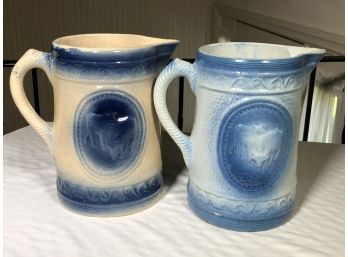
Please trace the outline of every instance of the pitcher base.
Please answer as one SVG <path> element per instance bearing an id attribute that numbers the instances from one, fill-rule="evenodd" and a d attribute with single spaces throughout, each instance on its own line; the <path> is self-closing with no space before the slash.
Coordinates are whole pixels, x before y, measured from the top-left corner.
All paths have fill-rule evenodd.
<path id="1" fill-rule="evenodd" d="M 100 216 L 105 217 L 129 215 L 149 208 L 161 198 L 163 189 L 161 176 L 160 174 L 146 181 L 133 185 L 114 188 L 96 188 L 83 186 L 58 177 L 57 182 L 57 187 L 58 197 L 63 206 L 72 211 L 82 215 L 91 216 Z"/>
<path id="2" fill-rule="evenodd" d="M 225 229 L 243 232 L 252 232 L 268 230 L 279 226 L 287 222 L 291 218 L 294 208 L 294 195 L 292 194 L 283 198 L 265 202 L 261 204 L 258 202 L 244 202 L 238 201 L 238 205 L 235 200 L 229 203 L 229 199 L 224 199 L 218 198 L 214 200 L 214 196 L 202 192 L 198 192 L 196 187 L 189 184 L 188 189 L 188 204 L 192 211 L 201 219 L 211 224 Z"/>

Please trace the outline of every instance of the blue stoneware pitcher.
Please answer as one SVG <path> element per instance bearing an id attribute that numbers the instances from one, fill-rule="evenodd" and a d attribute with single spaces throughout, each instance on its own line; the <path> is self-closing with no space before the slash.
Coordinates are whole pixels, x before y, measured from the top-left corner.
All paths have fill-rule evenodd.
<path id="1" fill-rule="evenodd" d="M 297 146 L 300 120 L 304 97 L 310 74 L 322 57 L 325 51 L 320 49 L 257 43 L 220 43 L 203 46 L 198 51 L 196 61 L 192 65 L 177 58 L 165 68 L 157 79 L 154 92 L 155 107 L 162 124 L 180 148 L 189 171 L 188 196 L 189 207 L 203 220 L 220 227 L 240 231 L 255 231 L 271 229 L 284 223 L 289 219 L 294 208 L 296 180 Z M 165 101 L 165 96 L 168 85 L 176 76 L 186 76 L 196 97 L 196 108 L 194 124 L 191 136 L 186 136 L 176 127 L 168 113 Z"/>
<path id="2" fill-rule="evenodd" d="M 32 49 L 27 51 L 14 67 L 10 78 L 11 92 L 15 103 L 24 117 L 46 143 L 54 158 L 57 169 L 57 187 L 59 199 L 68 208 L 86 215 L 96 215 L 111 216 L 124 215 L 145 209 L 159 199 L 162 188 L 161 162 L 158 122 L 155 118 L 152 97 L 154 81 L 160 70 L 166 65 L 179 41 L 154 38 L 137 35 L 113 34 L 86 34 L 58 38 L 52 42 L 52 53 L 45 53 Z M 53 87 L 54 95 L 54 121 L 52 125 L 41 119 L 35 112 L 26 98 L 23 88 L 23 78 L 28 71 L 35 67 L 43 69 L 47 75 Z"/>

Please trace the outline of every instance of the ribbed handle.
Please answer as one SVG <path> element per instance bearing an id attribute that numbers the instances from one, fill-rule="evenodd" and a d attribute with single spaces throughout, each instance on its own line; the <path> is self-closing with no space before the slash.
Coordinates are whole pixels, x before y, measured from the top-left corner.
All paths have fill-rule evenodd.
<path id="1" fill-rule="evenodd" d="M 163 126 L 181 150 L 187 167 L 191 167 L 191 142 L 190 138 L 180 131 L 172 119 L 169 113 L 166 103 L 166 92 L 169 85 L 171 81 L 175 78 L 179 76 L 185 76 L 188 80 L 190 84 L 193 91 L 195 91 L 196 79 L 196 73 L 192 64 L 186 62 L 179 59 L 175 59 L 162 71 L 157 79 L 155 84 L 154 95 L 154 102 L 156 111 L 161 122 Z"/>
<path id="2" fill-rule="evenodd" d="M 52 152 L 52 126 L 41 118 L 35 111 L 28 100 L 23 87 L 23 80 L 26 73 L 30 70 L 34 68 L 39 68 L 43 69 L 49 78 L 51 78 L 51 67 L 50 62 L 49 53 L 45 53 L 34 49 L 30 49 L 24 54 L 16 64 L 12 70 L 10 78 L 10 90 L 14 101 L 16 105 L 20 112 L 26 120 L 40 136 L 41 136 L 48 146 L 50 151 Z"/>

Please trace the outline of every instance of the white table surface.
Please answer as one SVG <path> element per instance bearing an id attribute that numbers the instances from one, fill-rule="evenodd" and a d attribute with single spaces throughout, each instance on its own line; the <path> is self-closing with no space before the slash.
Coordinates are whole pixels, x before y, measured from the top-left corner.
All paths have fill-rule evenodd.
<path id="1" fill-rule="evenodd" d="M 168 191 L 158 203 L 145 211 L 130 216 L 110 218 L 97 218 L 81 216 L 68 211 L 58 203 L 55 186 L 55 168 L 54 163 L 43 142 L 29 126 L 4 136 L 4 177 L 4 253 L 5 257 L 14 256 L 36 257 L 43 256 L 67 256 L 71 257 L 108 256 L 261 256 L 322 257 L 333 256 L 338 257 L 344 255 L 344 145 L 309 143 L 299 143 L 297 206 L 294 216 L 287 224 L 272 230 L 254 233 L 228 231 L 213 226 L 202 221 L 191 212 L 186 201 L 186 185 L 188 177 L 179 150 L 167 136 L 163 136 L 163 156 L 165 183 Z"/>

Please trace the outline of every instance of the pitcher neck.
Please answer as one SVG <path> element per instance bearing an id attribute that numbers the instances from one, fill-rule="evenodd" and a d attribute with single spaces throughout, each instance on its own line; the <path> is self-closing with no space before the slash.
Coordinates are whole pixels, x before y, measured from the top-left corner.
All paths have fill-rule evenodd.
<path id="1" fill-rule="evenodd" d="M 85 35 L 78 35 L 65 37 L 55 40 L 52 44 L 52 53 L 51 57 L 53 65 L 57 75 L 68 79 L 77 80 L 100 81 L 119 81 L 123 82 L 141 80 L 156 76 L 159 71 L 169 60 L 176 46 L 179 42 L 175 40 L 170 40 L 151 38 L 138 35 L 108 34 L 87 34 Z"/>
<path id="2" fill-rule="evenodd" d="M 323 56 L 326 50 L 321 49 L 300 47 L 258 43 L 228 42 L 230 43 L 220 43 L 204 46 L 199 49 L 197 55 L 197 66 L 201 67 L 205 69 L 216 70 L 224 72 L 249 73 L 266 73 L 289 72 L 294 72 L 314 68 Z"/>

